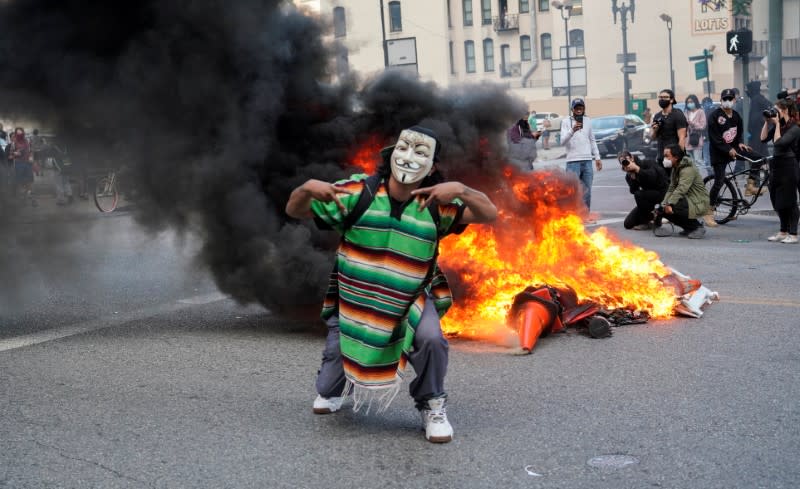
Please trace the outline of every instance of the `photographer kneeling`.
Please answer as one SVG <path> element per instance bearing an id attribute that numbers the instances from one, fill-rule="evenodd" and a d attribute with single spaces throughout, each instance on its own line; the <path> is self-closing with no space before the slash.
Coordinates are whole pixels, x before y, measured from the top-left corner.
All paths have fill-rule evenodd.
<path id="1" fill-rule="evenodd" d="M 701 239 L 705 234 L 705 229 L 699 219 L 709 211 L 709 194 L 704 185 L 703 180 L 697 168 L 692 161 L 677 144 L 670 144 L 664 150 L 663 166 L 671 171 L 669 187 L 661 205 L 656 211 L 654 235 L 661 237 L 670 236 L 673 231 L 661 225 L 661 217 L 682 228 L 681 235 L 694 239 Z"/>
<path id="2" fill-rule="evenodd" d="M 625 219 L 624 224 L 625 229 L 647 230 L 651 228 L 651 223 L 655 206 L 663 201 L 669 184 L 669 178 L 661 165 L 654 161 L 641 161 L 627 150 L 619 153 L 618 159 L 625 174 L 625 179 L 636 202 L 636 207 L 632 209 Z"/>

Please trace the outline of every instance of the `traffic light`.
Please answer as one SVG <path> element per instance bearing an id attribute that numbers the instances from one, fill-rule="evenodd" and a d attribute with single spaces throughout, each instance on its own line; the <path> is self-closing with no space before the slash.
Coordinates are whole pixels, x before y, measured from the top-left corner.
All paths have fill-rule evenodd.
<path id="1" fill-rule="evenodd" d="M 726 35 L 726 49 L 729 55 L 745 55 L 750 53 L 752 49 L 752 31 L 748 30 L 739 30 L 737 31 L 728 31 Z"/>

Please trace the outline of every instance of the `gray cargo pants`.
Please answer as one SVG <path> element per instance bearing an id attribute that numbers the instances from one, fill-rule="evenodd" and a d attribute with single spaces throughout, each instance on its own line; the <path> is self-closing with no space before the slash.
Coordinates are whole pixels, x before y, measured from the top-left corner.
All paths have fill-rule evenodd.
<path id="1" fill-rule="evenodd" d="M 417 328 L 413 343 L 413 350 L 408 356 L 417 377 L 410 383 L 409 392 L 419 407 L 425 400 L 445 396 L 444 383 L 448 362 L 449 345 L 442 333 L 439 318 L 433 301 L 427 297 L 420 322 Z M 321 366 L 316 381 L 317 392 L 324 397 L 340 397 L 344 388 L 345 380 L 339 342 L 339 325 L 338 314 L 327 320 L 328 332 Z"/>

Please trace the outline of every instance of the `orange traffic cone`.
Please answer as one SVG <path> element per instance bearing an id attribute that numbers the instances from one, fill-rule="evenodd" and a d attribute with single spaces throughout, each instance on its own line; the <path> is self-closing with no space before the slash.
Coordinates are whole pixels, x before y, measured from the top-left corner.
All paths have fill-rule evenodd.
<path id="1" fill-rule="evenodd" d="M 522 313 L 522 324 L 520 325 L 519 332 L 520 345 L 522 349 L 531 352 L 541 335 L 548 333 L 554 322 L 557 318 L 556 305 L 550 302 L 531 300 L 525 304 Z"/>

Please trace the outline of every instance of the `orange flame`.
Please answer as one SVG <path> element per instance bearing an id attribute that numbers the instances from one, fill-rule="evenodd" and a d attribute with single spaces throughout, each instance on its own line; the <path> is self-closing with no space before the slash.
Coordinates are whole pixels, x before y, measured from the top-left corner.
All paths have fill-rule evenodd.
<path id="1" fill-rule="evenodd" d="M 361 169 L 363 173 L 372 174 L 376 171 L 380 158 L 379 153 L 383 146 L 381 138 L 376 135 L 370 135 L 358 148 L 350 158 L 348 163 Z"/>
<path id="2" fill-rule="evenodd" d="M 560 171 L 547 172 L 543 171 L 517 175 L 510 169 L 505 169 L 506 187 L 491 196 L 499 211 L 497 223 L 487 226 L 473 225 L 460 235 L 448 237 L 441 244 L 440 263 L 450 279 L 457 298 L 454 305 L 442 321 L 445 333 L 481 337 L 496 337 L 505 326 L 506 315 L 515 295 L 530 285 L 546 284 L 557 287 L 566 286 L 573 288 L 581 301 L 590 300 L 608 308 L 623 308 L 648 311 L 652 317 L 663 318 L 672 316 L 676 300 L 675 291 L 659 279 L 671 273 L 655 253 L 621 240 L 602 227 L 591 233 L 587 232 L 579 215 L 582 207 L 577 179 Z"/>

